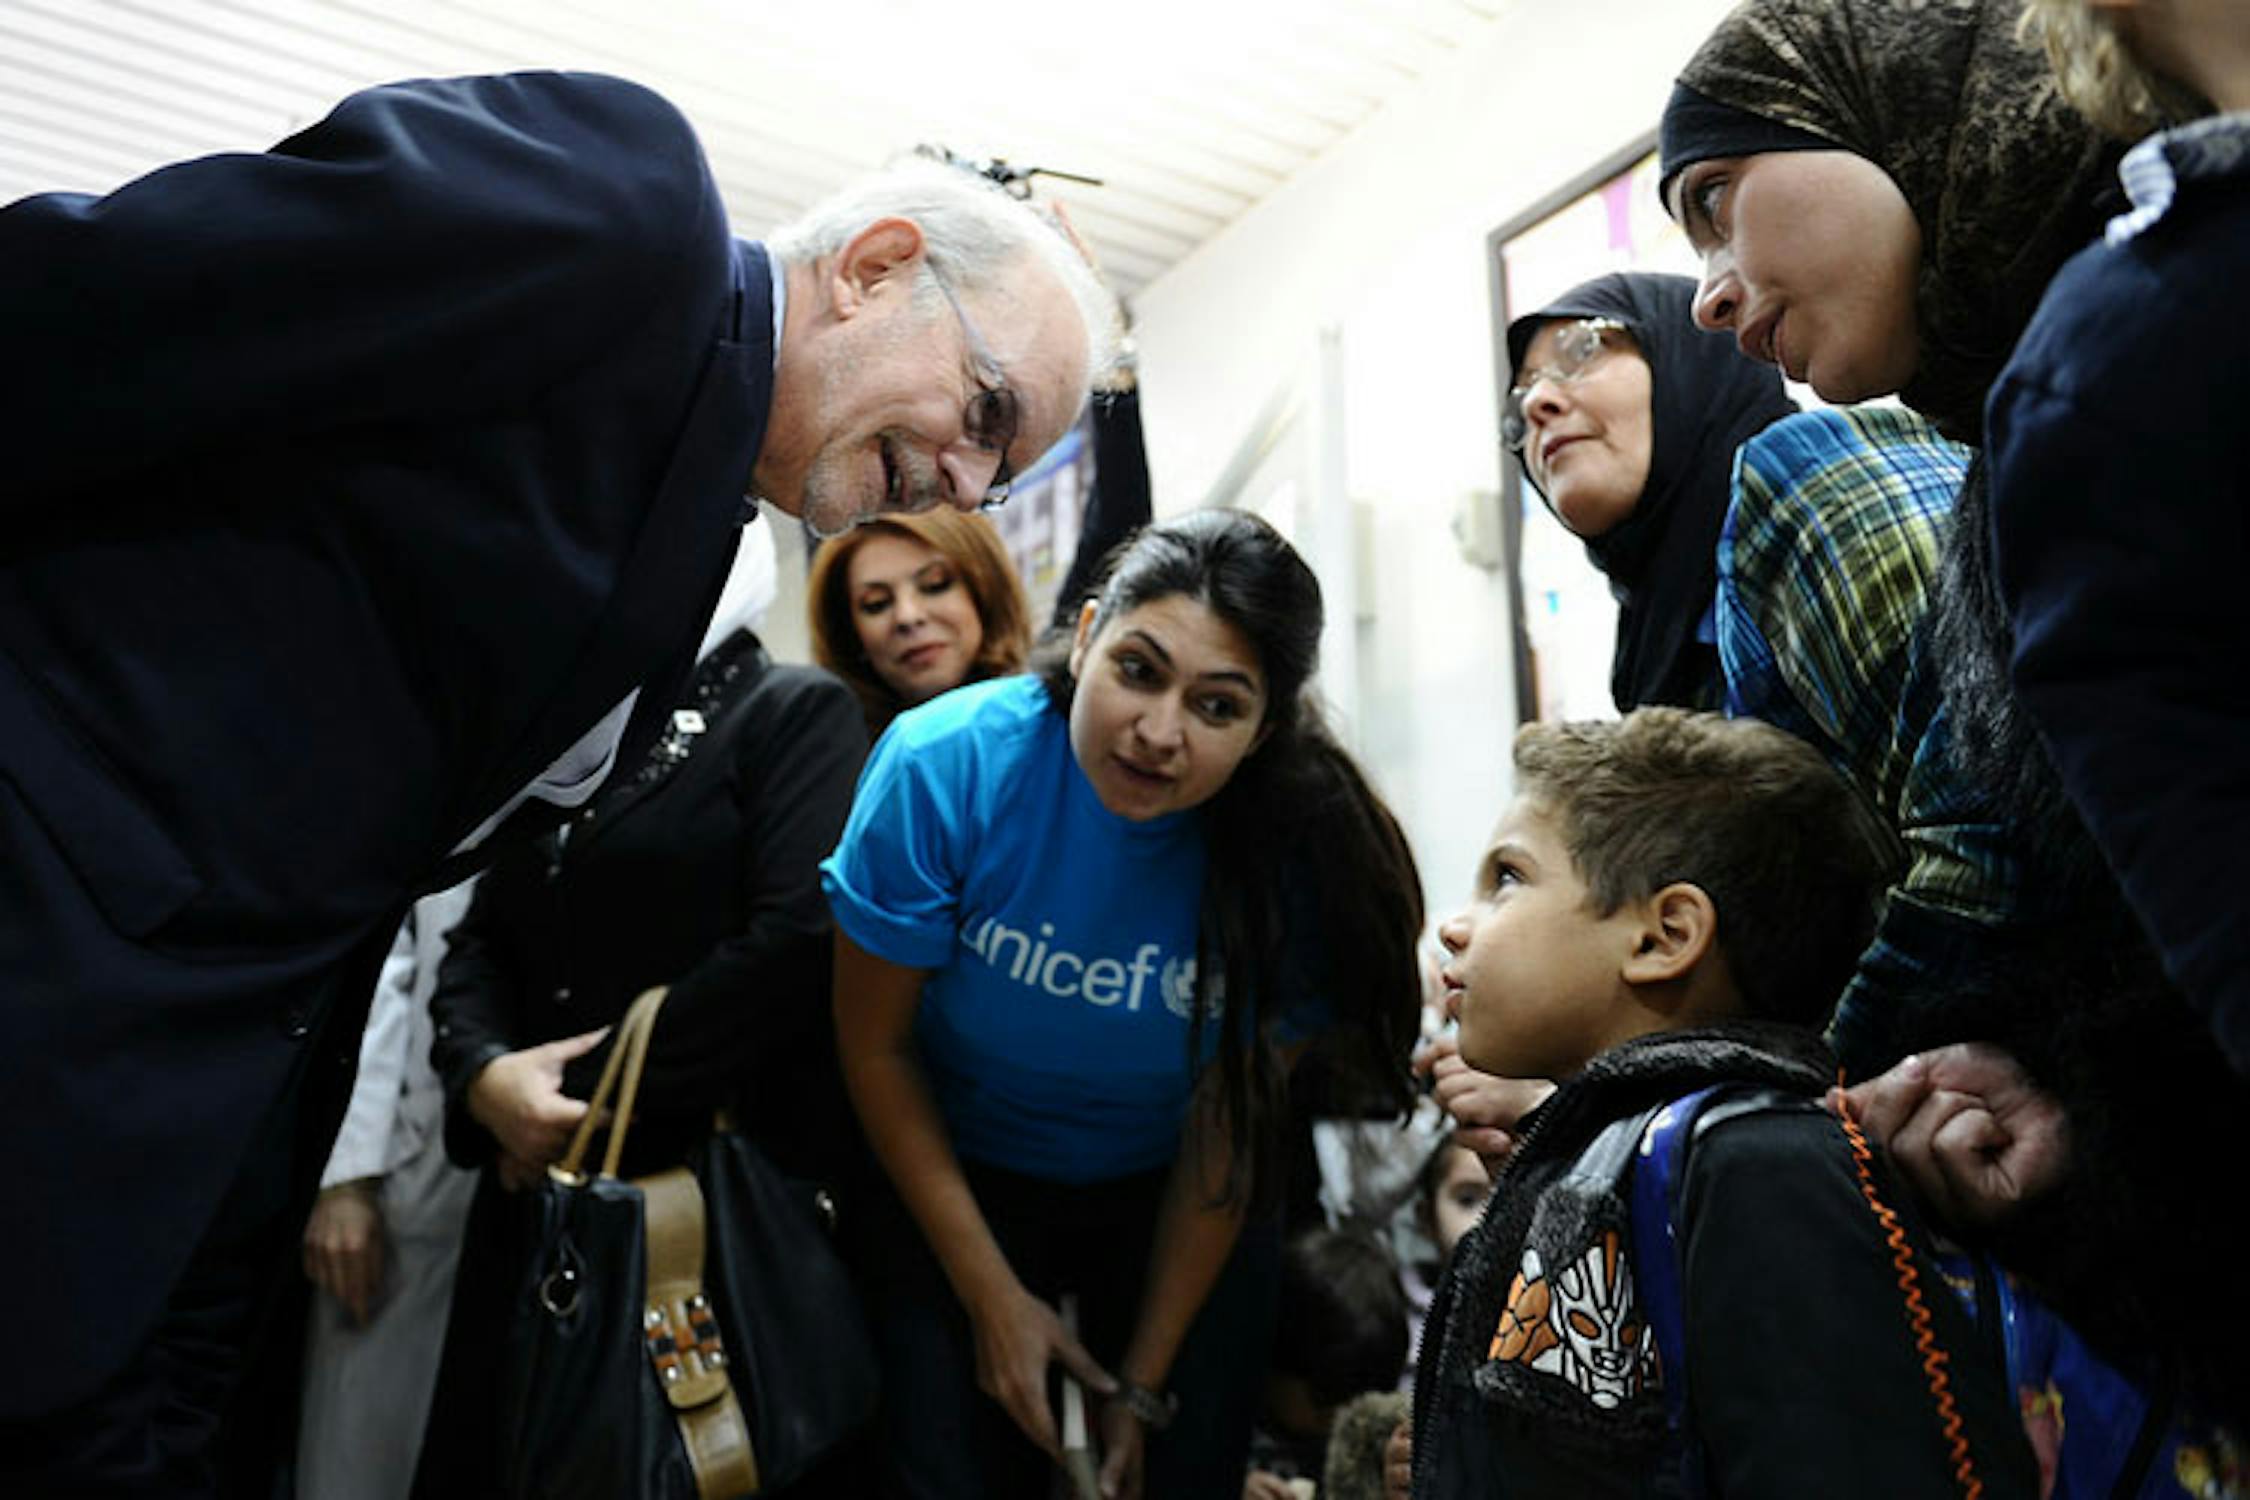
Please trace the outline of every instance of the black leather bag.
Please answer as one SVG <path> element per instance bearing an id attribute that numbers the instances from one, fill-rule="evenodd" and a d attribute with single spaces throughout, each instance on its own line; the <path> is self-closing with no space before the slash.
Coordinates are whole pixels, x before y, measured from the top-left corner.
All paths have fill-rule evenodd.
<path id="1" fill-rule="evenodd" d="M 711 1500 L 781 1490 L 874 1415 L 878 1367 L 863 1316 L 810 1187 L 783 1177 L 748 1140 L 719 1128 L 693 1150 L 688 1166 L 628 1181 L 615 1174 L 662 990 L 641 996 L 626 1016 L 586 1117 L 563 1160 L 531 1196 L 530 1257 L 513 1299 L 501 1403 L 504 1493 L 529 1500 Z M 586 1148 L 622 1077 L 602 1171 L 585 1173 Z"/>

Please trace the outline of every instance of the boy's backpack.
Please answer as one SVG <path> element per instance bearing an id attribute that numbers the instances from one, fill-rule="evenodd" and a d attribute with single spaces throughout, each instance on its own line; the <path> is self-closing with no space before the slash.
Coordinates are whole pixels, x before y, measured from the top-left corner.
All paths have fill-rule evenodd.
<path id="1" fill-rule="evenodd" d="M 1981 1254 L 1951 1253 L 1936 1257 L 1939 1275 L 1976 1318 L 1978 1329 L 2003 1358 L 2040 1471 L 2042 1500 L 2216 1500 L 2245 1493 L 2240 1454 L 2215 1432 L 2194 1430 L 2181 1420 L 2169 1392 L 2150 1390 L 2092 1353 L 2070 1326 Z M 1677 1219 L 1688 1156 L 1698 1136 L 1721 1122 L 1764 1110 L 1818 1108 L 1803 1097 L 1763 1088 L 1722 1084 L 1686 1095 L 1644 1115 L 1630 1191 L 1634 1259 L 1640 1297 L 1665 1375 L 1663 1387 L 1681 1494 L 1695 1498 L 1709 1493 L 1699 1452 L 1685 1430 L 1686 1359 Z M 1905 1238 L 1866 1173 L 1870 1159 L 1854 1127 L 1845 1127 L 1859 1155 L 1871 1213 L 1885 1219 L 1895 1244 L 1905 1249 Z M 1901 1296 L 1910 1320 L 1922 1294 L 1912 1269 L 1901 1272 Z M 1942 1411 L 1949 1403 L 1940 1378 L 1933 1381 L 1933 1401 Z"/>

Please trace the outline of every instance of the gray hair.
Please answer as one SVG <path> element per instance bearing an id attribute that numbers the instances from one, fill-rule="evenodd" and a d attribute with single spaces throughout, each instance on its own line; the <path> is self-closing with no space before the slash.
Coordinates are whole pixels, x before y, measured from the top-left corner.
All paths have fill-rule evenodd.
<path id="1" fill-rule="evenodd" d="M 763 243 L 783 264 L 807 264 L 837 252 L 862 229 L 885 216 L 910 220 L 921 229 L 928 266 L 959 291 L 1007 291 L 1009 270 L 1025 256 L 1045 267 L 1069 292 L 1083 323 L 1088 350 L 1083 382 L 1090 388 L 1104 383 L 1121 365 L 1121 319 L 1115 299 L 1052 214 L 970 171 L 923 159 L 906 159 L 851 185 L 769 234 Z"/>

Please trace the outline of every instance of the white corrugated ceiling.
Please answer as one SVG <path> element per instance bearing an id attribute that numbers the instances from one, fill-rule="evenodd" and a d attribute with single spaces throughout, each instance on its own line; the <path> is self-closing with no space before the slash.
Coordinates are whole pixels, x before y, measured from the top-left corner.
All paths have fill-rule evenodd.
<path id="1" fill-rule="evenodd" d="M 851 0 L 388 0 L 0 0 L 0 202 L 50 188 L 102 192 L 162 163 L 217 150 L 259 149 L 313 119 L 353 88 L 396 78 L 554 66 L 622 73 L 667 93 L 698 126 L 739 230 L 754 234 L 792 215 L 847 179 L 920 142 L 1104 179 L 1102 188 L 1050 184 L 1126 295 L 1160 275 L 1461 47 L 1473 46 L 1516 0 L 1124 0 L 1094 7 L 1075 0 Z"/>

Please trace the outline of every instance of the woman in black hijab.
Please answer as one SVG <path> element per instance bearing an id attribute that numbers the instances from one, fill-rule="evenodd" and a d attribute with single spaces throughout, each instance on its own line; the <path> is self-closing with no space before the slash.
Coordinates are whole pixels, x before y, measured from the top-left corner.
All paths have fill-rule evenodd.
<path id="1" fill-rule="evenodd" d="M 1721 699 L 1718 656 L 1709 624 L 1717 578 L 1716 547 L 1728 507 L 1735 452 L 1748 437 L 1796 410 L 1775 370 L 1742 357 L 1730 337 L 1696 329 L 1689 314 L 1696 283 L 1683 276 L 1633 272 L 1599 277 L 1512 321 L 1506 334 L 1513 377 L 1504 432 L 1531 486 L 1565 527 L 1584 540 L 1590 559 L 1609 579 L 1621 606 L 1610 687 L 1620 713 L 1648 703 L 1709 709 Z"/>

